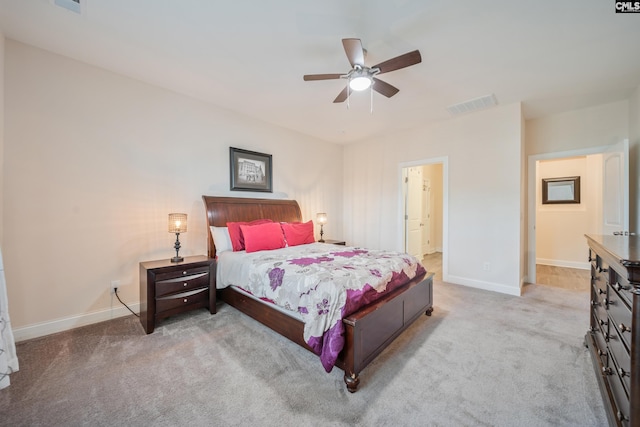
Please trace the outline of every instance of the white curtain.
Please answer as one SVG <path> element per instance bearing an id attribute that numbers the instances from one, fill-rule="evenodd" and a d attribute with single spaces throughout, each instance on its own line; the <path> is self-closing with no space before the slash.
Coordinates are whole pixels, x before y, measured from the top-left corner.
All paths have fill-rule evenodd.
<path id="1" fill-rule="evenodd" d="M 15 347 L 15 343 L 9 317 L 7 293 L 1 249 L 0 251 L 0 389 L 7 387 L 10 383 L 9 375 L 18 370 L 18 361 Z"/>

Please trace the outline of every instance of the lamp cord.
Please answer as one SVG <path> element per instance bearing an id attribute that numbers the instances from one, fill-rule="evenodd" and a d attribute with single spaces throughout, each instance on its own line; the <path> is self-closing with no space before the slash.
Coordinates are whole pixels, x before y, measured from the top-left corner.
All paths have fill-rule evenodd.
<path id="1" fill-rule="evenodd" d="M 131 308 L 120 299 L 117 288 L 114 288 L 114 292 L 119 302 L 123 305 L 133 314 L 137 317 L 140 317 L 139 314 L 135 313 Z"/>

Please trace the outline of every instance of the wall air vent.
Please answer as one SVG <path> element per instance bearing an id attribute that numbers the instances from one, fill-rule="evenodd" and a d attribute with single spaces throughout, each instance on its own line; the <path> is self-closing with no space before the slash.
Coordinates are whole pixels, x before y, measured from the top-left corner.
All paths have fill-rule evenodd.
<path id="1" fill-rule="evenodd" d="M 54 4 L 58 6 L 81 15 L 84 4 L 85 0 L 49 0 Z"/>
<path id="2" fill-rule="evenodd" d="M 495 95 L 491 93 L 491 95 L 484 96 L 463 102 L 447 107 L 447 110 L 453 115 L 458 115 L 471 112 L 476 111 L 487 108 L 497 105 L 497 101 Z"/>

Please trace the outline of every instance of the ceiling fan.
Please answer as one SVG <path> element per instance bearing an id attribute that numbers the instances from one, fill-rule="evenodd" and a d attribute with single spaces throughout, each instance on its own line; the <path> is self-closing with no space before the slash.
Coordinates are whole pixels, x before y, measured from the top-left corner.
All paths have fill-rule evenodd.
<path id="1" fill-rule="evenodd" d="M 367 67 L 364 62 L 365 53 L 360 39 L 352 38 L 344 38 L 342 41 L 346 55 L 352 67 L 350 71 L 345 74 L 320 74 L 304 75 L 303 78 L 306 81 L 338 79 L 343 78 L 349 81 L 348 85 L 340 92 L 333 102 L 338 103 L 343 102 L 348 98 L 350 90 L 361 91 L 370 87 L 377 92 L 387 97 L 391 97 L 398 93 L 399 89 L 375 77 L 377 75 L 404 68 L 421 62 L 421 56 L 419 50 L 412 51 L 380 63 L 371 67 Z"/>

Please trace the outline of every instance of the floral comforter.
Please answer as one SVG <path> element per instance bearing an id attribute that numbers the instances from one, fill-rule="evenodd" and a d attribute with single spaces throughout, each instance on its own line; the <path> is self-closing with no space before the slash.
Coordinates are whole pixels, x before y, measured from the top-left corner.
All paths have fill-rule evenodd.
<path id="1" fill-rule="evenodd" d="M 220 256 L 218 262 L 218 287 L 236 285 L 257 297 L 268 300 L 285 309 L 298 313 L 304 323 L 304 341 L 319 355 L 326 372 L 331 371 L 344 344 L 344 328 L 341 320 L 366 305 L 425 271 L 414 256 L 401 253 L 315 243 L 282 249 L 242 254 L 242 266 L 236 261 L 236 266 L 226 265 L 225 256 Z M 237 252 L 229 254 L 229 259 L 239 260 Z"/>

